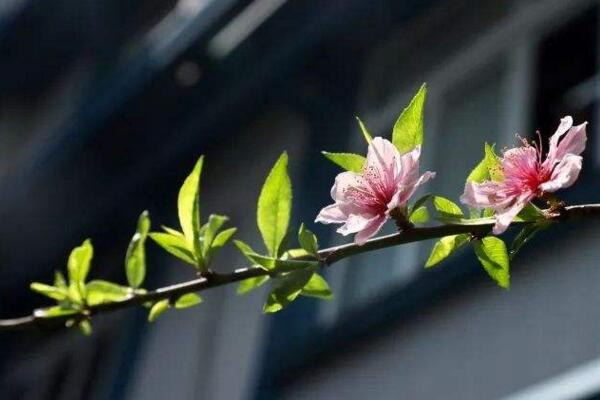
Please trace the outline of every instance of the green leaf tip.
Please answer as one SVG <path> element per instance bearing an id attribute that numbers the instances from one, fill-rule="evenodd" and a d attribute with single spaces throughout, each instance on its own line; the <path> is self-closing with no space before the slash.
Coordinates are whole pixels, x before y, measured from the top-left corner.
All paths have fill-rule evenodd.
<path id="1" fill-rule="evenodd" d="M 285 151 L 275 163 L 268 175 L 264 183 L 259 196 L 257 208 L 257 224 L 266 247 L 270 255 L 274 257 L 278 255 L 279 248 L 287 232 L 291 213 L 292 193 L 292 188 L 287 168 L 288 164 L 288 156 Z"/>
<path id="2" fill-rule="evenodd" d="M 403 111 L 395 123 L 393 128 L 392 137 L 392 141 L 401 154 L 407 153 L 416 147 L 422 145 L 424 134 L 424 109 L 426 98 L 427 88 L 424 82 L 408 105 Z"/>
<path id="3" fill-rule="evenodd" d="M 505 243 L 499 238 L 492 236 L 487 236 L 480 240 L 474 240 L 472 241 L 475 253 L 485 270 L 494 281 L 502 288 L 508 289 L 510 285 L 510 276 L 509 257 Z"/>
<path id="4" fill-rule="evenodd" d="M 125 267 L 127 280 L 130 286 L 137 289 L 144 282 L 146 271 L 146 265 L 145 244 L 150 228 L 151 224 L 148 211 L 143 211 L 138 220 L 136 231 L 132 237 L 127 250 L 125 260 Z"/>
<path id="5" fill-rule="evenodd" d="M 194 252 L 198 257 L 201 253 L 200 236 L 200 209 L 199 196 L 203 163 L 204 158 L 201 156 L 196 163 L 191 173 L 188 175 L 180 189 L 178 196 L 178 215 L 180 224 L 185 238 L 188 243 L 193 246 Z M 198 260 L 198 267 L 202 266 L 202 260 Z"/>
<path id="6" fill-rule="evenodd" d="M 81 245 L 72 250 L 68 259 L 68 264 L 67 262 L 70 291 L 79 300 L 85 299 L 85 281 L 90 270 L 91 264 L 93 257 L 93 246 L 90 239 L 86 239 Z"/>
<path id="7" fill-rule="evenodd" d="M 316 236 L 310 230 L 306 229 L 306 228 L 303 222 L 299 229 L 298 236 L 298 240 L 301 247 L 308 253 L 312 255 L 317 255 L 318 249 L 318 241 Z"/>
<path id="8" fill-rule="evenodd" d="M 372 140 L 372 136 L 361 119 L 357 116 L 355 117 L 359 125 L 361 131 L 367 143 L 370 143 Z"/>
<path id="9" fill-rule="evenodd" d="M 329 160 L 335 164 L 348 171 L 359 173 L 361 172 L 366 162 L 366 158 L 360 155 L 352 153 L 337 153 L 322 151 L 321 153 Z"/>

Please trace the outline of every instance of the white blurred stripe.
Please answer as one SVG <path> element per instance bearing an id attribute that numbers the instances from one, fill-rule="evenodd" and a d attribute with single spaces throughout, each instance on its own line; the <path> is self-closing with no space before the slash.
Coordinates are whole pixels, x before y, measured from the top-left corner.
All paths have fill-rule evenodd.
<path id="1" fill-rule="evenodd" d="M 577 400 L 586 398 L 592 395 L 600 394 L 600 359 L 598 359 L 568 371 L 562 374 L 540 383 L 536 384 L 503 399 L 504 400 Z"/>
<path id="2" fill-rule="evenodd" d="M 263 23 L 284 4 L 287 0 L 255 0 L 241 12 L 214 36 L 209 43 L 207 49 L 208 53 L 214 58 L 221 59 L 225 57 L 257 29 Z"/>

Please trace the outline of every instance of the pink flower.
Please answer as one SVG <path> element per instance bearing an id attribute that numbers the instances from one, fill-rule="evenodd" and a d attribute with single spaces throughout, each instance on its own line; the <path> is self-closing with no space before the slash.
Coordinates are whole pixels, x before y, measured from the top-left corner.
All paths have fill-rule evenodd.
<path id="1" fill-rule="evenodd" d="M 355 243 L 361 245 L 378 232 L 386 221 L 390 218 L 390 211 L 404 207 L 418 186 L 436 175 L 428 171 L 419 177 L 419 168 L 420 146 L 401 156 L 393 143 L 376 136 L 369 145 L 366 163 L 361 173 L 347 172 L 339 173 L 331 190 L 331 195 L 335 203 L 323 208 L 317 217 L 315 222 L 344 224 L 336 231 L 344 235 L 356 233 Z"/>
<path id="2" fill-rule="evenodd" d="M 504 181 L 487 181 L 480 183 L 470 182 L 466 184 L 464 193 L 461 197 L 462 202 L 472 207 L 483 208 L 492 207 L 495 211 L 496 224 L 493 229 L 494 234 L 499 234 L 505 231 L 514 218 L 533 199 L 541 196 L 547 192 L 552 192 L 571 186 L 577 179 L 582 166 L 582 158 L 579 154 L 585 149 L 586 139 L 586 122 L 577 126 L 573 126 L 573 117 L 567 116 L 562 119 L 557 131 L 550 139 L 550 146 L 546 159 L 542 160 L 542 142 L 534 147 L 525 141 L 523 146 L 505 151 L 501 160 L 501 169 Z"/>

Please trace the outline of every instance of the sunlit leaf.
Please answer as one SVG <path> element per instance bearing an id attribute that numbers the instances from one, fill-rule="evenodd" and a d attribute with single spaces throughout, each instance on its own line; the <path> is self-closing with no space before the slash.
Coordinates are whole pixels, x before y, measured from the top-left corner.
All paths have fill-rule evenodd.
<path id="1" fill-rule="evenodd" d="M 150 310 L 148 317 L 148 321 L 150 322 L 154 322 L 159 316 L 168 310 L 170 306 L 169 304 L 169 300 L 168 299 L 164 299 L 159 301 L 154 304 Z"/>
<path id="2" fill-rule="evenodd" d="M 403 154 L 408 152 L 421 145 L 423 141 L 424 131 L 424 108 L 427 89 L 424 83 L 418 91 L 409 104 L 404 110 L 396 122 L 393 128 L 392 141 L 398 150 Z"/>
<path id="3" fill-rule="evenodd" d="M 530 202 L 520 211 L 518 215 L 516 220 L 520 220 L 528 222 L 533 222 L 545 219 L 543 211 L 532 203 Z"/>
<path id="4" fill-rule="evenodd" d="M 429 219 L 429 214 L 428 210 L 426 206 L 422 206 L 412 211 L 410 216 L 409 218 L 409 222 L 417 224 L 418 223 L 426 223 Z"/>
<path id="5" fill-rule="evenodd" d="M 509 253 L 511 261 L 519 250 L 533 238 L 540 231 L 548 227 L 550 223 L 547 223 L 544 221 L 537 223 L 526 224 L 521 230 L 512 242 L 510 251 Z"/>
<path id="6" fill-rule="evenodd" d="M 208 265 L 208 259 L 210 256 L 209 252 L 214 239 L 224 223 L 228 221 L 228 217 L 220 215 L 211 214 L 205 226 L 203 233 L 202 254 Z"/>
<path id="7" fill-rule="evenodd" d="M 230 228 L 222 231 L 217 235 L 212 243 L 211 248 L 213 251 L 222 248 L 230 239 L 236 232 L 238 228 Z"/>
<path id="8" fill-rule="evenodd" d="M 34 282 L 29 285 L 31 290 L 48 297 L 58 301 L 62 301 L 67 299 L 67 294 L 66 290 L 53 286 L 36 282 Z"/>
<path id="9" fill-rule="evenodd" d="M 358 173 L 362 171 L 362 169 L 366 162 L 366 158 L 360 155 L 352 153 L 337 153 L 322 151 L 322 154 L 328 159 L 345 170 Z"/>
<path id="10" fill-rule="evenodd" d="M 261 286 L 269 280 L 269 276 L 259 276 L 257 277 L 249 278 L 242 281 L 239 285 L 237 289 L 237 294 L 241 295 L 245 294 Z"/>
<path id="11" fill-rule="evenodd" d="M 188 175 L 180 189 L 178 197 L 178 213 L 180 224 L 187 242 L 192 245 L 196 256 L 200 256 L 201 252 L 200 239 L 200 212 L 199 195 L 203 162 L 203 157 L 200 157 L 190 175 Z"/>
<path id="12" fill-rule="evenodd" d="M 288 157 L 285 151 L 279 158 L 268 175 L 263 186 L 258 200 L 257 215 L 257 224 L 262 236 L 264 242 L 271 256 L 277 256 L 280 245 L 287 232 L 291 212 L 292 192 L 291 182 L 287 171 Z"/>
<path id="13" fill-rule="evenodd" d="M 499 238 L 492 236 L 488 236 L 480 240 L 478 239 L 472 241 L 476 255 L 485 270 L 496 283 L 503 288 L 509 288 L 510 284 L 509 259 L 505 243 Z"/>
<path id="14" fill-rule="evenodd" d="M 316 255 L 318 251 L 318 242 L 317 238 L 310 230 L 306 229 L 305 225 L 302 223 L 299 229 L 298 240 L 301 246 L 304 250 L 310 254 Z"/>
<path id="15" fill-rule="evenodd" d="M 309 281 L 314 271 L 313 269 L 306 269 L 290 273 L 277 279 L 275 286 L 269 295 L 266 303 L 263 308 L 264 313 L 273 313 L 279 311 L 284 308 L 298 297 L 301 293 L 304 287 Z"/>
<path id="16" fill-rule="evenodd" d="M 325 300 L 329 300 L 333 299 L 333 294 L 327 282 L 322 276 L 315 272 L 311 277 L 307 284 L 302 288 L 301 295 Z"/>
<path id="17" fill-rule="evenodd" d="M 172 235 L 168 233 L 152 232 L 149 235 L 155 242 L 168 252 L 189 264 L 196 266 L 197 264 L 191 251 L 188 247 L 189 246 L 184 237 Z"/>
<path id="18" fill-rule="evenodd" d="M 434 206 L 440 216 L 442 217 L 459 218 L 463 216 L 463 213 L 460 207 L 455 203 L 448 199 L 441 196 L 434 196 L 433 201 Z"/>
<path id="19" fill-rule="evenodd" d="M 257 254 L 249 245 L 244 242 L 240 240 L 233 240 L 234 244 L 240 251 L 251 263 L 254 263 L 253 259 L 248 256 L 250 254 Z"/>
<path id="20" fill-rule="evenodd" d="M 202 302 L 202 298 L 198 295 L 194 293 L 187 293 L 178 298 L 174 305 L 176 309 L 183 309 L 192 307 L 197 305 L 201 303 Z"/>
<path id="21" fill-rule="evenodd" d="M 461 234 L 457 235 L 446 236 L 437 241 L 434 246 L 426 263 L 425 267 L 429 268 L 437 264 L 446 258 L 455 251 L 463 245 L 468 242 L 469 238 L 469 234 Z"/>
<path id="22" fill-rule="evenodd" d="M 140 286 L 143 282 L 145 277 L 146 269 L 145 244 L 150 227 L 150 219 L 147 211 L 144 211 L 139 217 L 136 231 L 131 240 L 128 247 L 125 259 L 125 266 L 127 279 L 130 286 L 136 288 Z"/>
<path id="23" fill-rule="evenodd" d="M 86 300 L 89 305 L 95 305 L 105 303 L 123 301 L 131 295 L 128 287 L 122 286 L 108 281 L 100 280 L 93 280 L 86 284 L 86 291 L 87 295 Z"/>
<path id="24" fill-rule="evenodd" d="M 358 122 L 359 126 L 365 140 L 369 143 L 372 141 L 372 136 L 361 119 L 357 116 L 356 118 Z"/>
<path id="25" fill-rule="evenodd" d="M 93 255 L 93 247 L 90 240 L 86 239 L 82 245 L 72 250 L 68 260 L 68 271 L 70 284 L 78 291 L 81 298 L 85 298 L 85 281 L 89 272 Z"/>

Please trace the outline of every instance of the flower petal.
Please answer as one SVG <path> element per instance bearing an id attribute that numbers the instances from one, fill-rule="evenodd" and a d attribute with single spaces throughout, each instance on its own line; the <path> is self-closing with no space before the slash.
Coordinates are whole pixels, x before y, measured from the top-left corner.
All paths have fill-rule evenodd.
<path id="1" fill-rule="evenodd" d="M 370 220 L 367 226 L 362 230 L 356 234 L 355 239 L 355 243 L 360 246 L 364 244 L 368 239 L 375 235 L 379 231 L 386 221 L 387 217 L 379 215 Z"/>
<path id="2" fill-rule="evenodd" d="M 364 175 L 370 175 L 378 181 L 382 183 L 385 187 L 389 187 L 395 183 L 395 178 L 398 172 L 397 167 L 397 160 L 401 157 L 395 146 L 389 141 L 380 137 L 376 137 L 370 142 L 368 150 L 366 168 Z M 367 181 L 370 181 L 369 176 L 367 176 Z"/>
<path id="3" fill-rule="evenodd" d="M 348 193 L 347 189 L 350 187 L 363 187 L 363 178 L 359 174 L 352 172 L 343 172 L 336 176 L 334 184 L 331 189 L 331 196 L 334 201 L 345 201 Z"/>
<path id="4" fill-rule="evenodd" d="M 563 136 L 571 128 L 573 124 L 573 120 L 571 116 L 566 116 L 561 119 L 559 126 L 556 131 L 551 137 L 549 143 L 549 149 L 547 157 L 547 162 L 552 165 L 557 160 L 557 156 L 558 142 L 561 136 Z"/>
<path id="5" fill-rule="evenodd" d="M 465 186 L 464 192 L 460 199 L 462 203 L 472 207 L 480 208 L 495 207 L 500 199 L 498 196 L 502 193 L 501 189 L 502 183 L 487 181 L 482 183 L 467 182 Z"/>
<path id="6" fill-rule="evenodd" d="M 502 234 L 508 227 L 513 220 L 525 206 L 528 203 L 535 197 L 534 193 L 524 193 L 517 198 L 511 205 L 502 209 L 496 209 L 496 215 L 495 213 L 496 223 L 493 228 L 493 233 L 496 235 Z"/>
<path id="7" fill-rule="evenodd" d="M 409 182 L 405 185 L 401 184 L 397 189 L 394 195 L 390 201 L 387 205 L 388 212 L 389 211 L 397 207 L 402 207 L 406 205 L 419 186 L 423 184 L 429 180 L 434 178 L 436 174 L 435 172 L 427 171 L 421 175 L 416 182 Z"/>
<path id="8" fill-rule="evenodd" d="M 586 144 L 587 137 L 586 136 L 586 128 L 587 122 L 584 123 L 571 128 L 558 145 L 556 153 L 556 161 L 560 161 L 565 155 L 570 154 L 579 155 L 584 151 Z"/>
<path id="9" fill-rule="evenodd" d="M 345 236 L 351 234 L 356 233 L 364 229 L 368 226 L 370 221 L 374 216 L 369 216 L 357 214 L 349 215 L 344 225 L 343 225 L 337 229 L 337 232 Z"/>
<path id="10" fill-rule="evenodd" d="M 539 189 L 545 192 L 553 192 L 563 188 L 570 187 L 577 179 L 582 167 L 582 157 L 574 154 L 567 154 L 562 159 L 555 167 L 550 180 L 540 185 Z"/>
<path id="11" fill-rule="evenodd" d="M 336 223 L 344 223 L 348 217 L 348 216 L 340 207 L 338 203 L 327 206 L 321 210 L 315 220 L 315 222 L 320 222 L 325 224 Z"/>

